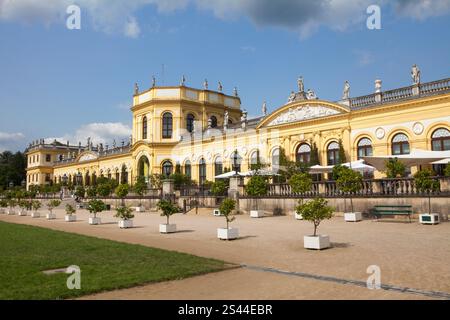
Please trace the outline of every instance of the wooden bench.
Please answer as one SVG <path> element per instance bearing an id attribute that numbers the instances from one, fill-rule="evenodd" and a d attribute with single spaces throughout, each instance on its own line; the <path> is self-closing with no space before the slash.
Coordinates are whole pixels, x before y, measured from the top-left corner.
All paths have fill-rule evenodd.
<path id="1" fill-rule="evenodd" d="M 409 219 L 410 224 L 411 222 L 412 206 L 410 205 L 376 205 L 371 211 L 372 215 L 377 219 L 378 219 L 383 216 L 395 216 L 400 215 L 407 216 Z"/>

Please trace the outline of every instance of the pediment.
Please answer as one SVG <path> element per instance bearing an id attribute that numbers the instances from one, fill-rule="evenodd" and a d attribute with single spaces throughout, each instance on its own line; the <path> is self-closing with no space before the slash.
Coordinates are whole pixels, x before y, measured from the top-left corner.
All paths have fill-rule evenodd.
<path id="1" fill-rule="evenodd" d="M 98 154 L 96 154 L 95 152 L 87 151 L 89 152 L 84 152 L 78 156 L 77 162 L 81 162 L 95 160 L 98 158 Z"/>

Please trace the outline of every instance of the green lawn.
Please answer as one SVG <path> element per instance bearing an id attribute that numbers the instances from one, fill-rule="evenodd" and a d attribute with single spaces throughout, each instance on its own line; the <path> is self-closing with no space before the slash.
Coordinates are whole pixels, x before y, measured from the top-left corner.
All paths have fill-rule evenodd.
<path id="1" fill-rule="evenodd" d="M 78 296 L 101 291 L 129 287 L 145 283 L 185 278 L 191 276 L 221 270 L 226 267 L 224 262 L 211 259 L 197 257 L 192 255 L 84 236 L 36 227 L 0 222 L 0 299 L 60 299 Z M 78 265 L 81 270 L 81 290 L 69 290 L 66 285 L 69 274 L 61 273 L 50 275 L 42 274 L 43 270 L 67 267 L 71 265 Z"/>

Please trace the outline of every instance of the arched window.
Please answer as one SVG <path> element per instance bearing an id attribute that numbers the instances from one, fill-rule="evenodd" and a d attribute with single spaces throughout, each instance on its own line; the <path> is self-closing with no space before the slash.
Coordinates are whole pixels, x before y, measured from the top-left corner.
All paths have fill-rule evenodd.
<path id="1" fill-rule="evenodd" d="M 186 118 L 186 129 L 187 131 L 192 133 L 194 130 L 194 124 L 195 118 L 193 114 L 188 114 Z"/>
<path id="2" fill-rule="evenodd" d="M 296 162 L 299 163 L 309 163 L 311 159 L 311 148 L 309 144 L 303 143 L 298 146 L 296 153 Z"/>
<path id="3" fill-rule="evenodd" d="M 119 169 L 116 169 L 115 174 L 115 179 L 119 184 L 120 180 L 120 173 Z"/>
<path id="4" fill-rule="evenodd" d="M 358 141 L 357 148 L 357 153 L 358 159 L 359 159 L 366 156 L 372 156 L 373 154 L 372 143 L 370 139 L 368 138 L 362 138 Z"/>
<path id="5" fill-rule="evenodd" d="M 432 150 L 435 151 L 445 151 L 450 150 L 450 132 L 448 129 L 444 128 L 438 128 L 433 132 L 432 137 Z"/>
<path id="6" fill-rule="evenodd" d="M 172 174 L 173 168 L 173 167 L 172 163 L 168 160 L 167 160 L 163 162 L 162 167 L 162 174 L 167 177 L 168 177 Z"/>
<path id="7" fill-rule="evenodd" d="M 253 171 L 254 169 L 254 167 L 261 163 L 259 156 L 259 151 L 257 150 L 250 155 L 250 167 Z"/>
<path id="8" fill-rule="evenodd" d="M 392 155 L 396 155 L 409 154 L 410 152 L 410 148 L 409 141 L 408 137 L 404 134 L 402 133 L 398 133 L 393 137 L 392 142 Z"/>
<path id="9" fill-rule="evenodd" d="M 128 183 L 128 174 L 127 169 L 125 165 L 122 165 L 121 174 L 121 183 L 123 184 Z"/>
<path id="10" fill-rule="evenodd" d="M 214 168 L 214 174 L 215 176 L 219 175 L 223 173 L 223 164 L 222 159 L 220 156 L 215 159 Z"/>
<path id="11" fill-rule="evenodd" d="M 147 118 L 148 117 L 144 116 L 142 122 L 142 139 L 147 139 Z"/>
<path id="12" fill-rule="evenodd" d="M 216 128 L 218 124 L 217 122 L 217 118 L 214 116 L 212 116 L 210 117 L 211 121 L 211 126 L 212 128 Z"/>
<path id="13" fill-rule="evenodd" d="M 112 177 L 112 176 L 111 172 L 108 168 L 107 177 L 110 181 Z"/>
<path id="14" fill-rule="evenodd" d="M 140 157 L 138 163 L 138 175 L 139 177 L 143 177 L 146 179 L 148 178 L 149 174 L 149 162 L 148 158 L 144 155 Z M 147 183 L 147 180 L 146 181 Z"/>
<path id="15" fill-rule="evenodd" d="M 330 165 L 335 165 L 339 163 L 339 144 L 336 142 L 332 142 L 328 145 L 327 150 L 327 164 Z"/>
<path id="16" fill-rule="evenodd" d="M 277 148 L 273 150 L 272 155 L 272 169 L 276 171 L 279 169 L 280 165 L 280 150 L 281 149 Z"/>
<path id="17" fill-rule="evenodd" d="M 185 175 L 190 178 L 191 178 L 191 163 L 188 159 L 185 163 L 184 170 Z"/>
<path id="18" fill-rule="evenodd" d="M 85 177 L 85 184 L 86 186 L 90 186 L 90 176 L 89 172 L 90 171 L 86 172 Z"/>
<path id="19" fill-rule="evenodd" d="M 173 118 L 171 113 L 167 112 L 163 114 L 162 125 L 162 138 L 172 138 L 173 124 Z"/>
<path id="20" fill-rule="evenodd" d="M 203 185 L 205 183 L 206 179 L 206 163 L 204 159 L 202 158 L 199 162 L 199 185 Z"/>
<path id="21" fill-rule="evenodd" d="M 237 151 L 234 151 L 231 157 L 232 167 L 232 171 L 240 172 L 241 170 L 241 165 L 242 159 L 240 155 L 239 155 Z"/>

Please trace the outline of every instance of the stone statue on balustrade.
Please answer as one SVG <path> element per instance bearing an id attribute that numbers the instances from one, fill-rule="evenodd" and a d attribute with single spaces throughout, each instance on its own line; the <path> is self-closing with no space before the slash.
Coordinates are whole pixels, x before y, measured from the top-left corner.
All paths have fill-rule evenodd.
<path id="1" fill-rule="evenodd" d="M 420 78 L 421 74 L 420 70 L 416 64 L 415 63 L 412 67 L 411 71 L 411 75 L 413 82 L 414 85 L 419 84 L 420 84 Z"/>

